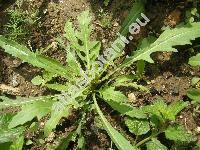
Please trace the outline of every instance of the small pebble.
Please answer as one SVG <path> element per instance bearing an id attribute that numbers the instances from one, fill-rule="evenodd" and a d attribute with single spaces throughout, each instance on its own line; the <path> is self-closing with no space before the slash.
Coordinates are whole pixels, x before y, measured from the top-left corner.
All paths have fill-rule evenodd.
<path id="1" fill-rule="evenodd" d="M 46 14 L 48 10 L 46 8 L 44 11 L 43 9 L 43 13 Z"/>
<path id="2" fill-rule="evenodd" d="M 42 122 L 40 123 L 41 127 L 44 127 L 45 123 L 44 125 L 44 122 Z"/>
<path id="3" fill-rule="evenodd" d="M 134 93 L 130 93 L 129 92 L 128 97 L 129 102 L 136 102 L 136 97 Z"/>
<path id="4" fill-rule="evenodd" d="M 104 39 L 103 38 L 102 43 L 105 43 L 107 41 Z"/>
<path id="5" fill-rule="evenodd" d="M 16 59 L 14 60 L 13 61 L 13 67 L 15 67 L 16 68 L 20 66 L 22 62 Z"/>
<path id="6" fill-rule="evenodd" d="M 200 127 L 198 127 L 194 130 L 199 134 L 200 132 Z"/>
<path id="7" fill-rule="evenodd" d="M 13 87 L 17 87 L 20 83 L 18 80 L 18 76 L 20 76 L 14 72 L 13 75 L 12 81 L 12 85 Z"/>
<path id="8" fill-rule="evenodd" d="M 118 22 L 116 22 L 112 25 L 115 27 L 119 26 Z"/>
<path id="9" fill-rule="evenodd" d="M 155 80 L 151 80 L 151 84 L 153 84 L 157 82 Z"/>
<path id="10" fill-rule="evenodd" d="M 63 0 L 59 0 L 60 3 L 63 3 Z"/>

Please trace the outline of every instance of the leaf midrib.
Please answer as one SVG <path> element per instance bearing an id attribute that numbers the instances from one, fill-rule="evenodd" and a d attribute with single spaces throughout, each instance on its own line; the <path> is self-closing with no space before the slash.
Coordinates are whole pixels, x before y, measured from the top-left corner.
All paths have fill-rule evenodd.
<path id="1" fill-rule="evenodd" d="M 133 62 L 137 61 L 138 58 L 142 56 L 140 55 L 144 55 L 148 53 L 153 49 L 157 49 L 155 48 L 157 47 L 163 44 L 163 45 L 170 40 L 171 40 L 179 36 L 181 36 L 185 34 L 187 34 L 192 31 L 188 31 L 188 32 L 181 33 L 177 35 L 173 36 L 170 38 L 164 41 L 159 43 L 160 44 L 157 44 L 151 48 L 147 51 L 143 52 L 145 53 L 140 54 L 134 58 L 132 59 L 134 60 L 131 60 L 126 63 L 120 67 L 120 68 L 125 66 L 131 62 Z M 170 35 L 167 37 L 168 38 Z"/>

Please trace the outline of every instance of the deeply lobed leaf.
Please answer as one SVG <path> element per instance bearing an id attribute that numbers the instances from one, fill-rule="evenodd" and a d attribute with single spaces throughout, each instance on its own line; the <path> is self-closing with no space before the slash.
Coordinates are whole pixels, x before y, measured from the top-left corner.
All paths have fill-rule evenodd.
<path id="1" fill-rule="evenodd" d="M 89 11 L 84 11 L 78 16 L 79 30 L 74 30 L 70 21 L 67 21 L 65 25 L 65 36 L 70 43 L 73 50 L 78 56 L 81 59 L 85 66 L 88 70 L 92 69 L 93 66 L 92 66 L 94 62 L 97 58 L 98 57 L 101 45 L 100 42 L 96 41 L 92 41 L 91 42 L 90 37 L 92 30 L 91 22 L 92 18 L 89 14 Z"/>
<path id="2" fill-rule="evenodd" d="M 172 46 L 180 45 L 191 44 L 191 42 L 189 41 L 196 39 L 194 38 L 200 37 L 200 24 L 199 22 L 197 23 L 191 23 L 191 25 L 188 25 L 173 29 L 168 29 L 163 32 L 156 41 L 149 46 L 150 47 L 143 48 L 135 52 L 134 55 L 133 55 L 125 60 L 121 67 L 126 67 L 130 66 L 133 62 L 135 62 L 139 60 L 144 60 L 151 63 L 155 62 L 151 59 L 150 55 L 155 52 L 165 52 L 163 51 L 170 52 L 177 52 L 177 50 Z"/>
<path id="3" fill-rule="evenodd" d="M 18 114 L 14 116 L 9 124 L 8 128 L 13 128 L 19 125 L 22 125 L 27 122 L 32 120 L 35 117 L 37 117 L 39 120 L 46 115 L 51 112 L 51 108 L 54 102 L 55 101 L 47 101 L 46 102 L 40 101 L 36 101 L 31 104 L 22 106 L 22 110 L 21 111 L 17 113 Z"/>

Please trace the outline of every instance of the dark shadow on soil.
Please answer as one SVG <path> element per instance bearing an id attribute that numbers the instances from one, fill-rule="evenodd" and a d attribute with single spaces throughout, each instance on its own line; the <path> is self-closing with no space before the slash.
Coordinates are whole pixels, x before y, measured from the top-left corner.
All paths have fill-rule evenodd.
<path id="1" fill-rule="evenodd" d="M 16 0 L 3 0 L 2 2 L 1 0 L 0 7 L 0 13 L 7 9 L 8 7 L 15 3 Z"/>
<path id="2" fill-rule="evenodd" d="M 37 16 L 41 18 L 41 20 L 42 22 L 44 18 L 45 20 L 45 17 L 44 10 L 48 8 L 48 4 L 50 3 L 50 0 L 43 0 L 41 5 L 40 6 L 38 10 L 38 15 Z"/>

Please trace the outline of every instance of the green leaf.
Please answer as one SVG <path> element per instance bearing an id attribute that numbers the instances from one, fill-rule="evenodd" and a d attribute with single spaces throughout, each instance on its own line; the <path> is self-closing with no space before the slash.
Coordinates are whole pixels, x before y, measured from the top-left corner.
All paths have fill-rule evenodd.
<path id="1" fill-rule="evenodd" d="M 82 70 L 80 65 L 76 59 L 76 58 L 69 49 L 67 52 L 67 63 L 70 68 L 71 71 L 72 69 L 72 74 L 73 72 L 76 76 L 80 75 L 81 70 Z"/>
<path id="2" fill-rule="evenodd" d="M 104 116 L 98 105 L 94 94 L 93 96 L 94 104 L 97 112 L 99 115 L 101 119 L 105 129 L 112 140 L 115 144 L 119 150 L 127 150 L 127 149 L 131 150 L 135 150 L 137 149 L 136 146 L 130 144 L 130 142 L 124 137 L 115 129 L 114 129 Z"/>
<path id="3" fill-rule="evenodd" d="M 63 106 L 64 104 L 59 103 L 61 102 L 58 102 L 54 103 L 54 104 L 51 111 L 51 115 L 50 119 L 46 122 L 44 129 L 44 135 L 47 136 L 49 135 L 54 128 L 56 128 L 57 124 L 59 124 L 60 119 L 63 117 L 67 117 L 69 116 L 71 111 L 72 105 L 70 104 Z"/>
<path id="4" fill-rule="evenodd" d="M 160 121 L 165 121 L 169 119 L 170 120 L 175 121 L 176 115 L 184 108 L 188 106 L 188 103 L 186 102 L 181 101 L 175 102 L 174 102 L 168 106 L 162 101 L 164 100 L 157 100 L 153 105 L 145 106 L 141 108 L 144 113 L 147 113 L 152 115 L 157 116 Z"/>
<path id="5" fill-rule="evenodd" d="M 39 76 L 39 75 L 33 78 L 31 81 L 34 85 L 40 85 L 45 86 L 45 84 L 53 79 L 53 77 L 57 77 L 58 76 L 54 73 L 49 72 L 45 71 L 46 72 L 43 72 L 42 76 Z"/>
<path id="6" fill-rule="evenodd" d="M 116 83 L 123 83 L 129 81 L 133 81 L 137 79 L 138 79 L 138 77 L 134 75 L 122 75 L 120 76 L 115 79 Z"/>
<path id="7" fill-rule="evenodd" d="M 82 93 L 84 89 L 78 89 L 81 91 L 72 91 L 76 93 L 72 93 L 71 98 L 70 96 L 60 95 L 59 94 L 58 99 L 59 101 L 53 104 L 51 112 L 51 116 L 49 120 L 46 123 L 44 128 L 44 132 L 45 136 L 48 136 L 53 129 L 56 128 L 57 125 L 62 117 L 68 117 L 68 115 L 70 115 L 71 110 L 74 106 L 74 108 L 78 108 L 80 106 L 78 102 L 75 100 L 80 96 L 82 96 Z M 66 92 L 65 94 L 67 94 Z"/>
<path id="8" fill-rule="evenodd" d="M 94 126 L 98 128 L 99 129 L 104 130 L 104 127 L 101 120 L 99 116 L 95 116 L 94 119 Z"/>
<path id="9" fill-rule="evenodd" d="M 65 84 L 66 85 L 56 83 L 50 84 L 46 83 L 51 80 L 53 80 L 51 79 L 55 76 L 50 73 L 46 72 L 43 74 L 43 79 L 41 76 L 37 76 L 30 81 L 35 85 L 41 85 L 54 90 L 59 91 L 66 91 L 68 90 L 70 85 L 72 84 L 68 82 Z"/>
<path id="10" fill-rule="evenodd" d="M 137 48 L 137 50 L 142 49 L 143 49 L 150 46 L 154 41 L 155 43 L 156 38 L 152 36 L 149 36 L 149 37 L 142 39 L 142 40 L 139 44 Z M 137 65 L 136 63 L 137 68 L 137 72 L 136 72 L 139 77 L 142 75 L 145 70 L 144 71 L 145 67 L 145 61 L 144 60 L 141 60 L 137 61 Z"/>
<path id="11" fill-rule="evenodd" d="M 16 140 L 14 141 L 10 148 L 10 150 L 22 150 L 24 142 L 24 138 L 25 137 L 21 136 Z"/>
<path id="12" fill-rule="evenodd" d="M 14 100 L 4 96 L 0 96 L 0 99 L 4 101 L 2 102 L 0 102 L 0 109 L 10 107 L 22 106 L 24 105 L 31 104 L 37 101 L 46 101 L 53 100 L 51 99 L 55 96 L 48 96 L 32 97 L 28 97 L 30 98 L 24 97 L 18 97 Z"/>
<path id="13" fill-rule="evenodd" d="M 19 125 L 22 125 L 27 122 L 32 120 L 35 117 L 37 117 L 39 120 L 47 114 L 51 112 L 51 108 L 53 104 L 56 101 L 52 101 L 50 100 L 45 102 L 41 101 L 36 101 L 31 104 L 22 106 L 22 110 L 21 111 L 17 113 L 18 114 L 14 116 L 9 124 L 8 128 L 13 128 Z"/>
<path id="14" fill-rule="evenodd" d="M 165 146 L 158 140 L 154 138 L 152 138 L 151 141 L 147 142 L 146 144 L 147 150 L 168 150 L 166 146 Z"/>
<path id="15" fill-rule="evenodd" d="M 200 78 L 195 77 L 191 79 L 193 80 L 191 81 L 192 83 L 192 85 L 196 85 L 200 80 Z"/>
<path id="16" fill-rule="evenodd" d="M 17 136 L 19 136 L 23 133 L 24 129 L 23 127 L 17 127 L 19 128 L 9 129 L 0 130 L 0 143 L 5 143 L 6 142 L 13 141 L 19 137 Z"/>
<path id="17" fill-rule="evenodd" d="M 132 118 L 127 118 L 125 121 L 126 126 L 128 127 L 130 132 L 136 135 L 140 135 L 145 134 L 150 130 L 149 122 L 148 121 L 143 119 L 144 120 L 140 119 Z"/>
<path id="18" fill-rule="evenodd" d="M 200 66 L 200 53 L 197 54 L 197 55 L 190 58 L 189 60 L 189 64 L 192 66 Z"/>
<path id="19" fill-rule="evenodd" d="M 45 84 L 45 86 L 49 88 L 57 91 L 61 91 L 62 92 L 63 91 L 67 91 L 69 88 L 69 86 L 56 83 L 52 84 Z"/>
<path id="20" fill-rule="evenodd" d="M 141 2 L 135 2 L 133 5 L 132 9 L 131 9 L 129 14 L 128 17 L 127 17 L 122 25 L 120 32 L 120 33 L 122 36 L 126 36 L 129 32 L 129 27 L 132 23 L 137 22 L 135 21 L 141 17 L 141 14 L 144 10 L 144 4 Z M 105 52 L 110 54 L 113 53 L 111 57 L 110 55 L 109 62 L 108 60 L 105 64 L 104 62 L 104 67 L 103 72 L 107 69 L 109 68 L 107 67 L 114 64 L 114 59 L 115 59 L 121 56 L 121 53 L 114 52 L 114 51 L 111 52 L 108 50 Z M 125 45 L 118 44 L 118 47 L 121 52 L 123 50 Z M 121 42 L 120 36 L 114 41 L 119 43 L 120 40 Z"/>
<path id="21" fill-rule="evenodd" d="M 145 114 L 140 110 L 134 107 L 133 107 L 130 105 L 129 104 L 116 102 L 112 100 L 108 101 L 105 100 L 113 109 L 119 112 L 123 115 L 126 115 L 131 117 L 140 118 L 145 118 L 147 117 L 146 114 Z"/>
<path id="22" fill-rule="evenodd" d="M 121 86 L 126 87 L 131 87 L 137 89 L 141 91 L 148 92 L 149 94 L 149 89 L 144 86 L 140 85 L 139 85 L 135 82 L 131 82 L 133 83 L 115 83 L 114 86 L 119 87 Z"/>
<path id="23" fill-rule="evenodd" d="M 141 110 L 145 113 L 157 116 L 160 120 L 163 120 L 163 118 L 162 114 L 165 113 L 166 115 L 167 105 L 161 100 L 156 100 L 158 101 L 154 102 L 154 104 L 141 107 Z"/>
<path id="24" fill-rule="evenodd" d="M 132 110 L 132 106 L 126 103 L 127 101 L 127 97 L 119 91 L 115 91 L 115 88 L 113 87 L 104 87 L 106 88 L 102 89 L 99 91 L 103 100 L 109 104 L 113 109 L 121 113 L 121 114 L 125 114 L 127 112 Z"/>
<path id="25" fill-rule="evenodd" d="M 104 0 L 104 5 L 107 6 L 108 6 L 108 5 L 110 1 L 111 0 Z"/>
<path id="26" fill-rule="evenodd" d="M 69 91 L 66 92 L 61 95 L 57 95 L 59 96 L 57 98 L 59 101 L 55 103 L 54 104 L 51 111 L 51 117 L 47 122 L 45 125 L 44 130 L 45 137 L 46 136 L 48 136 L 51 131 L 56 127 L 62 117 L 68 117 L 68 116 L 70 113 L 72 108 L 76 108 L 80 107 L 80 104 L 75 100 L 78 99 L 85 100 L 83 99 L 87 97 L 84 97 L 83 92 L 84 91 L 87 89 L 83 87 L 83 88 L 78 89 L 78 91 L 74 89 L 71 89 L 72 87 L 76 87 L 74 86 L 73 85 L 70 89 Z M 73 91 L 70 91 L 71 90 Z"/>
<path id="27" fill-rule="evenodd" d="M 175 121 L 175 119 L 178 113 L 182 110 L 188 106 L 188 102 L 178 101 L 176 102 L 174 102 L 168 106 L 167 111 L 169 112 L 167 114 L 169 115 L 165 117 L 171 120 Z"/>
<path id="28" fill-rule="evenodd" d="M 50 149 L 61 150 L 66 150 L 68 148 L 70 141 L 71 141 L 75 142 L 78 135 L 79 135 L 82 128 L 82 122 L 85 118 L 83 117 L 82 119 L 78 120 L 75 124 L 75 125 L 77 124 L 78 126 L 76 130 L 71 132 L 66 136 L 65 135 L 62 137 L 58 139 L 59 140 L 55 142 L 58 143 L 53 147 Z"/>
<path id="29" fill-rule="evenodd" d="M 152 54 L 152 53 L 160 51 L 161 52 L 165 51 L 168 52 L 177 52 L 177 50 L 172 46 L 180 45 L 191 44 L 190 40 L 191 41 L 200 36 L 200 23 L 192 23 L 191 25 L 183 26 L 178 28 L 172 29 L 168 29 L 163 32 L 156 41 L 149 46 L 150 47 L 143 48 L 135 52 L 134 55 L 126 59 L 122 65 L 121 64 L 120 68 L 129 66 L 134 62 L 138 61 L 139 60 L 144 60 L 151 63 L 155 62 L 151 59 L 150 55 Z"/>
<path id="30" fill-rule="evenodd" d="M 101 43 L 97 41 L 91 41 L 90 44 L 90 48 L 89 46 L 90 52 L 90 58 L 92 62 L 93 64 L 94 62 L 99 55 L 99 52 L 101 48 Z"/>
<path id="31" fill-rule="evenodd" d="M 70 133 L 69 134 L 67 137 L 63 138 L 60 139 L 59 144 L 55 149 L 56 150 L 66 150 L 68 148 L 70 141 L 74 138 L 75 134 L 75 131 Z"/>
<path id="32" fill-rule="evenodd" d="M 145 113 L 144 114 L 142 110 L 135 107 L 132 107 L 130 111 L 126 111 L 126 113 L 125 114 L 130 117 L 135 118 L 142 119 L 147 118 L 147 115 Z"/>
<path id="33" fill-rule="evenodd" d="M 40 125 L 39 122 L 33 122 L 29 127 L 29 131 L 28 129 L 29 133 L 31 133 L 36 132 L 38 129 Z"/>
<path id="34" fill-rule="evenodd" d="M 43 72 L 42 76 L 45 81 L 45 83 L 49 82 L 50 81 L 55 77 L 56 77 L 58 76 L 54 73 L 49 72 L 45 71 L 46 72 Z"/>
<path id="35" fill-rule="evenodd" d="M 85 149 L 85 143 L 86 145 L 85 140 L 85 139 L 83 135 L 81 135 L 78 139 L 78 143 L 77 148 L 83 150 Z"/>
<path id="36" fill-rule="evenodd" d="M 40 76 L 39 75 L 35 77 L 30 81 L 35 85 L 40 85 L 44 83 L 44 79 Z"/>
<path id="37" fill-rule="evenodd" d="M 26 143 L 27 147 L 28 145 L 32 145 L 33 143 L 33 141 L 32 140 L 28 140 Z"/>
<path id="38" fill-rule="evenodd" d="M 28 48 L 3 37 L 4 36 L 0 36 L 0 46 L 5 49 L 5 51 L 13 56 L 18 58 L 33 65 L 34 66 L 45 69 L 46 71 L 63 76 L 64 77 L 70 81 L 72 80 L 72 78 L 71 74 L 67 71 L 65 67 L 60 64 L 60 63 L 55 60 L 41 55 L 30 51 Z"/>
<path id="39" fill-rule="evenodd" d="M 146 118 L 147 116 L 140 110 L 136 108 L 131 106 L 131 105 L 127 103 L 127 97 L 120 92 L 119 91 L 115 91 L 114 88 L 115 87 L 107 87 L 103 89 L 102 89 L 99 91 L 101 95 L 103 100 L 107 103 L 115 110 L 119 112 L 124 115 L 127 115 L 131 117 L 142 118 Z"/>
<path id="40" fill-rule="evenodd" d="M 89 14 L 89 11 L 84 11 L 78 16 L 79 30 L 75 31 L 72 26 L 72 24 L 70 21 L 66 22 L 65 27 L 65 36 L 70 42 L 72 49 L 75 50 L 76 53 L 82 61 L 87 69 L 90 70 L 93 64 L 97 57 L 98 57 L 101 45 L 98 41 L 90 41 L 90 37 L 92 30 L 91 22 L 92 18 Z M 79 41 L 79 39 L 81 41 L 81 45 Z M 80 71 L 79 72 L 80 74 Z"/>
<path id="41" fill-rule="evenodd" d="M 0 143 L 0 149 L 5 150 L 10 150 L 10 147 L 12 143 L 11 142 L 8 142 L 4 143 Z"/>
<path id="42" fill-rule="evenodd" d="M 71 45 L 73 49 L 80 50 L 81 47 L 80 46 L 78 43 L 78 39 L 76 37 L 74 29 L 72 26 L 72 23 L 69 21 L 68 20 L 65 24 L 64 30 L 65 32 L 64 36 L 69 40 Z"/>
<path id="43" fill-rule="evenodd" d="M 10 121 L 11 120 L 13 115 L 9 114 L 2 114 L 4 115 L 0 115 L 0 143 L 11 142 L 17 139 L 19 135 L 20 136 L 23 133 L 24 129 L 23 127 L 20 127 L 12 129 L 8 129 L 8 125 Z M 1 144 L 0 147 L 1 149 Z"/>
<path id="44" fill-rule="evenodd" d="M 200 144 L 198 144 L 191 150 L 200 150 Z"/>
<path id="45" fill-rule="evenodd" d="M 101 96 L 102 94 L 103 99 L 108 100 L 108 101 L 111 100 L 118 102 L 127 102 L 128 99 L 127 98 L 124 94 L 119 91 L 115 91 L 115 87 L 107 87 L 103 88 L 101 91 L 100 89 Z"/>
<path id="46" fill-rule="evenodd" d="M 132 110 L 132 106 L 129 104 L 125 103 L 117 102 L 113 100 L 108 100 L 102 99 L 109 104 L 113 109 L 121 113 L 121 114 L 125 114 L 130 111 Z"/>
<path id="47" fill-rule="evenodd" d="M 200 88 L 195 89 L 193 88 L 194 89 L 189 89 L 188 93 L 187 91 L 187 96 L 194 101 L 198 103 L 200 103 Z"/>
<path id="48" fill-rule="evenodd" d="M 156 41 L 156 37 L 152 36 L 148 36 L 147 38 L 142 39 L 137 48 L 137 50 L 146 48 L 150 46 L 150 45 Z"/>
<path id="49" fill-rule="evenodd" d="M 136 72 L 138 76 L 140 76 L 144 73 L 145 69 L 145 61 L 143 60 L 139 60 L 139 62 L 138 60 L 136 65 L 137 67 L 137 71 Z"/>
<path id="50" fill-rule="evenodd" d="M 100 42 L 90 42 L 90 35 L 92 31 L 92 26 L 90 26 L 92 18 L 89 14 L 89 11 L 85 11 L 81 13 L 79 17 L 78 15 L 78 19 L 80 32 L 77 33 L 77 35 L 78 39 L 82 41 L 83 45 L 82 48 L 82 52 L 84 52 L 86 56 L 85 55 L 85 59 L 87 63 L 87 69 L 91 69 L 90 68 L 92 64 L 91 63 L 91 58 L 93 58 L 93 60 L 97 58 L 98 54 L 99 54 L 100 46 L 97 46 L 97 48 L 93 48 Z M 93 52 L 94 51 L 96 52 Z M 94 55 L 96 56 L 93 56 Z"/>
<path id="51" fill-rule="evenodd" d="M 13 116 L 14 115 L 7 113 L 9 114 L 6 114 L 0 115 L 0 129 L 2 129 L 5 128 L 3 129 L 7 128 L 7 127 Z"/>
<path id="52" fill-rule="evenodd" d="M 133 5 L 132 9 L 130 11 L 128 16 L 123 23 L 121 28 L 120 33 L 124 36 L 126 36 L 129 32 L 129 27 L 132 23 L 136 22 L 136 19 L 141 17 L 141 13 L 145 12 L 144 11 L 144 4 L 141 2 L 135 2 Z"/>
<path id="53" fill-rule="evenodd" d="M 196 140 L 196 138 L 194 138 L 192 134 L 186 132 L 184 128 L 182 126 L 178 125 L 172 125 L 174 126 L 169 126 L 165 131 L 165 135 L 167 139 L 176 141 L 189 143 Z"/>

